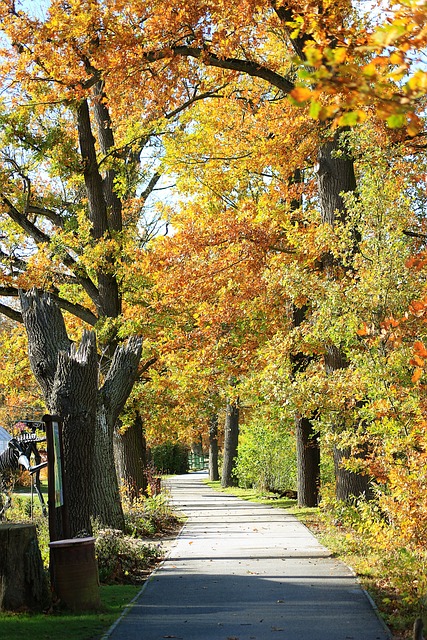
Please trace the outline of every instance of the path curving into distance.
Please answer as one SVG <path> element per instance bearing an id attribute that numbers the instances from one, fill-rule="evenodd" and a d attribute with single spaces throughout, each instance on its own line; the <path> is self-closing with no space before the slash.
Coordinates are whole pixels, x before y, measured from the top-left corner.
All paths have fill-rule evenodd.
<path id="1" fill-rule="evenodd" d="M 348 567 L 331 556 L 304 525 L 284 510 L 248 502 L 213 490 L 203 483 L 206 473 L 198 472 L 171 478 L 168 482 L 174 505 L 189 518 L 168 557 L 145 585 L 127 612 L 103 637 L 110 640 L 162 640 L 166 638 L 185 640 L 390 640 L 391 635 L 377 614 L 370 600 Z"/>

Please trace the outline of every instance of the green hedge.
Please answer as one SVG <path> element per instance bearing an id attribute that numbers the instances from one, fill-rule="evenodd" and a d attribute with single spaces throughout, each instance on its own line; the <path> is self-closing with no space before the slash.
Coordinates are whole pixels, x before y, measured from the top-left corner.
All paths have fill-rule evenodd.
<path id="1" fill-rule="evenodd" d="M 166 443 L 152 447 L 151 452 L 152 461 L 157 471 L 162 474 L 178 474 L 187 473 L 189 469 L 188 456 L 188 448 L 184 445 L 178 443 L 166 442 Z"/>
<path id="2" fill-rule="evenodd" d="M 238 456 L 235 471 L 240 486 L 245 488 L 254 487 L 260 490 L 267 490 L 279 492 L 296 489 L 296 461 L 295 438 L 291 433 L 288 425 L 280 423 L 273 425 L 266 423 L 260 418 L 255 418 L 242 427 L 239 443 Z"/>

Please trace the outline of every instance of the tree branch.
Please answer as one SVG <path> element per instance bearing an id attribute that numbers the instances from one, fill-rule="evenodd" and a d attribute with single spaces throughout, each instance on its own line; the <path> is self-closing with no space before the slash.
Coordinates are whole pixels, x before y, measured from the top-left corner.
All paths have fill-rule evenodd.
<path id="1" fill-rule="evenodd" d="M 191 57 L 201 60 L 205 65 L 225 69 L 241 72 L 251 76 L 260 78 L 266 80 L 269 84 L 278 88 L 285 94 L 289 94 L 294 87 L 294 83 L 281 75 L 257 62 L 234 58 L 221 58 L 205 49 L 187 46 L 177 46 L 167 49 L 149 52 L 144 55 L 144 59 L 148 62 L 155 62 L 167 58 L 171 53 L 176 56 Z"/>
<path id="2" fill-rule="evenodd" d="M 112 416 L 112 423 L 114 424 L 123 408 L 137 377 L 138 367 L 140 361 L 142 349 L 142 337 L 131 337 L 126 344 L 116 348 L 112 361 L 103 386 L 101 390 L 102 395 L 105 400 L 105 404 Z"/>
<path id="3" fill-rule="evenodd" d="M 92 235 L 95 240 L 99 240 L 109 231 L 107 202 L 104 193 L 104 182 L 99 171 L 95 146 L 95 141 L 92 131 L 89 108 L 87 100 L 83 100 L 80 104 L 77 111 L 78 131 L 80 150 L 83 161 L 83 172 L 89 206 L 89 218 L 92 225 Z M 118 317 L 121 305 L 117 281 L 114 275 L 99 269 L 97 273 L 98 283 L 98 290 L 97 307 L 100 314 L 109 317 Z"/>
<path id="4" fill-rule="evenodd" d="M 26 212 L 45 217 L 58 227 L 62 229 L 64 226 L 64 221 L 61 215 L 57 214 L 55 211 L 46 208 L 31 204 L 28 204 L 26 208 Z"/>
<path id="5" fill-rule="evenodd" d="M 411 231 L 409 230 L 403 230 L 402 233 L 407 236 L 410 237 L 426 240 L 427 240 L 427 235 L 425 234 L 420 233 Z"/>
<path id="6" fill-rule="evenodd" d="M 227 86 L 227 84 L 224 84 L 219 87 L 213 90 L 204 92 L 200 94 L 196 94 L 180 106 L 165 115 L 166 119 L 170 120 L 172 119 L 187 108 L 196 102 L 202 100 L 209 98 L 219 98 L 224 97 L 217 93 L 217 92 Z"/>
<path id="7" fill-rule="evenodd" d="M 14 321 L 18 323 L 22 324 L 23 322 L 22 314 L 18 311 L 2 303 L 0 303 L 0 314 L 1 314 Z"/>
<path id="8" fill-rule="evenodd" d="M 7 207 L 9 217 L 26 233 L 34 240 L 37 245 L 42 244 L 50 244 L 51 238 L 42 231 L 14 206 L 13 203 L 3 194 L 0 198 Z M 98 308 L 100 308 L 100 300 L 99 291 L 87 274 L 81 275 L 81 268 L 67 252 L 62 258 L 63 263 L 69 268 L 75 271 L 77 281 L 83 288 Z M 49 210 L 41 209 L 35 206 L 30 206 L 28 210 L 37 213 L 52 214 L 57 220 L 59 217 L 55 213 Z M 63 226 L 62 220 L 58 226 Z"/>
<path id="9" fill-rule="evenodd" d="M 109 111 L 105 101 L 106 97 L 104 91 L 103 83 L 99 81 L 94 88 L 95 99 L 94 104 L 94 112 L 98 130 L 98 138 L 102 153 L 106 155 L 115 147 L 111 119 Z M 114 189 L 114 182 L 117 176 L 117 171 L 113 168 L 108 168 L 103 179 L 103 188 L 108 214 L 108 223 L 109 229 L 119 232 L 122 230 L 122 204 Z"/>
<path id="10" fill-rule="evenodd" d="M 49 243 L 50 239 L 48 235 L 43 232 L 30 222 L 27 217 L 22 214 L 18 210 L 6 196 L 2 195 L 0 198 L 7 208 L 9 217 L 17 224 L 38 244 Z"/>
<path id="11" fill-rule="evenodd" d="M 60 308 L 79 318 L 91 326 L 95 325 L 98 319 L 97 316 L 88 309 L 77 303 L 72 303 L 53 292 L 52 292 L 42 294 L 45 295 L 49 295 L 52 301 L 56 303 Z M 16 287 L 10 286 L 0 287 L 0 297 L 21 297 L 21 291 L 23 295 L 28 295 Z M 18 322 L 22 322 L 22 315 L 17 311 L 12 310 L 13 318 L 8 311 L 9 307 L 2 305 L 0 308 L 0 312 Z"/>
<path id="12" fill-rule="evenodd" d="M 156 185 L 161 177 L 161 174 L 155 172 L 151 178 L 148 184 L 144 190 L 141 194 L 141 198 L 145 201 L 155 188 Z"/>
<path id="13" fill-rule="evenodd" d="M 304 48 L 307 42 L 311 41 L 312 39 L 308 34 L 302 34 L 295 38 L 291 38 L 291 28 L 287 25 L 294 22 L 294 12 L 289 8 L 287 8 L 283 5 L 278 7 L 276 0 L 271 0 L 271 5 L 282 24 L 293 47 L 296 53 L 301 60 L 305 60 Z"/>
<path id="14" fill-rule="evenodd" d="M 45 293 L 40 294 L 35 289 L 28 292 L 19 291 L 23 320 L 28 335 L 29 355 L 31 368 L 42 389 L 45 398 L 49 407 L 57 367 L 58 355 L 61 351 L 68 353 L 71 343 L 67 333 L 61 312 L 50 296 Z"/>

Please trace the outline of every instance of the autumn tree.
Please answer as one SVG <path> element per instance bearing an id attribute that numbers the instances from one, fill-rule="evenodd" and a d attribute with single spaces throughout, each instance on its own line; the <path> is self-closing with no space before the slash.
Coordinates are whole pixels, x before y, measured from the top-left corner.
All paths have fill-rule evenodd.
<path id="1" fill-rule="evenodd" d="M 176 233 L 170 238 L 159 238 L 154 242 L 150 256 L 156 293 L 159 297 L 159 304 L 169 316 L 169 323 L 164 331 L 166 348 L 172 352 L 165 369 L 177 371 L 175 379 L 187 380 L 193 396 L 199 395 L 198 406 L 204 406 L 205 426 L 218 409 L 218 400 L 212 400 L 213 389 L 228 409 L 227 416 L 233 416 L 234 433 L 237 429 L 239 384 L 252 368 L 257 349 L 277 322 L 276 312 L 280 305 L 278 296 L 267 296 L 267 282 L 262 278 L 269 246 L 281 251 L 281 232 L 274 223 L 268 224 L 266 220 L 255 220 L 257 207 L 267 206 L 267 199 L 263 202 L 263 188 L 259 189 L 259 202 L 254 200 L 256 188 L 254 183 L 250 191 L 244 190 L 242 177 L 242 191 L 234 201 L 220 180 L 215 180 L 215 188 L 220 190 L 216 196 L 206 183 L 199 194 L 192 192 L 193 204 L 170 219 Z M 182 396 L 183 387 L 175 387 L 176 394 L 187 399 L 178 407 L 182 416 L 187 413 L 188 395 Z M 230 481 L 235 449 L 229 457 L 226 475 Z M 201 402 L 199 391 L 204 389 L 205 401 Z M 192 190 L 185 173 L 188 194 Z M 230 431 L 230 419 L 224 429 Z"/>
<path id="2" fill-rule="evenodd" d="M 310 115 L 327 123 L 333 117 L 336 125 L 353 125 L 366 119 L 368 113 L 362 109 L 345 112 L 354 105 L 353 99 L 360 95 L 354 85 L 355 78 L 361 75 L 368 79 L 371 65 L 385 66 L 386 58 L 372 60 L 369 54 L 363 55 L 361 46 L 355 56 L 350 43 L 365 42 L 382 44 L 398 41 L 397 33 L 414 32 L 414 42 L 420 40 L 420 12 L 414 11 L 414 22 L 410 23 L 408 16 L 399 28 L 398 18 L 391 28 L 387 26 L 369 25 L 364 17 L 353 12 L 349 3 L 330 5 L 320 13 L 317 7 L 305 7 L 303 13 L 291 6 L 272 3 L 270 13 L 266 10 L 265 16 L 274 15 L 280 22 L 283 32 L 304 70 L 300 72 L 297 86 L 293 86 L 290 74 L 277 73 L 279 66 L 277 57 L 267 65 L 266 45 L 262 50 L 264 55 L 255 63 L 256 47 L 246 46 L 251 55 L 245 58 L 235 56 L 235 41 L 206 38 L 201 25 L 194 29 L 191 48 L 177 47 L 175 53 L 201 59 L 207 66 L 238 70 L 240 73 L 261 78 L 284 94 L 288 93 L 297 103 L 304 102 L 309 95 L 311 102 Z M 331 132 L 326 125 L 318 142 L 318 198 L 322 223 L 335 226 L 347 220 L 345 193 L 354 192 L 356 185 L 354 163 L 339 128 Z M 416 112 L 416 104 L 399 95 L 399 83 L 405 71 L 404 66 L 393 77 L 391 71 L 384 83 L 384 74 L 376 76 L 377 82 L 371 82 L 370 103 L 380 117 L 387 117 L 388 125 L 393 127 L 409 123 L 408 134 L 419 137 L 422 123 Z M 342 452 L 336 449 L 336 468 L 338 492 L 341 498 L 367 491 L 367 478 L 353 473 L 348 474 L 341 462 Z M 326 370 L 332 373 L 347 366 L 347 360 L 339 344 L 326 344 L 325 361 Z M 406 94 L 417 100 L 422 93 L 422 84 L 425 74 L 421 71 L 414 74 L 405 87 Z M 325 276 L 335 278 L 341 266 L 332 262 L 327 253 L 320 256 L 320 263 Z M 248 17 L 235 16 L 231 7 L 227 19 L 248 29 L 238 42 L 245 39 L 250 29 Z M 337 87 L 332 76 L 338 69 L 343 93 L 337 101 Z M 407 117 L 396 116 L 402 105 L 411 102 Z M 317 85 L 314 93 L 303 81 L 310 77 Z M 316 435 L 308 433 L 302 447 L 307 448 Z M 280 48 L 276 43 L 269 49 L 277 55 Z M 398 63 L 399 51 L 392 62 Z M 264 42 L 269 39 L 263 30 Z M 354 250 L 358 240 L 354 236 Z M 339 68 L 339 61 L 346 63 Z M 422 108 L 422 100 L 417 108 Z M 390 87 L 392 78 L 395 83 Z M 384 88 L 389 85 L 388 93 Z M 256 29 L 255 20 L 252 26 Z"/>
<path id="3" fill-rule="evenodd" d="M 117 76 L 108 80 L 107 62 L 93 64 L 90 53 L 103 44 L 108 22 L 114 32 L 116 15 L 100 5 L 52 2 L 44 19 L 35 17 L 6 2 L 1 6 L 1 25 L 7 45 L 2 58 L 5 95 L 1 108 L 1 177 L 2 271 L 1 294 L 4 300 L 0 309 L 11 320 L 26 323 L 33 368 L 42 387 L 47 408 L 67 407 L 51 393 L 63 394 L 60 371 L 56 373 L 56 359 L 66 368 L 59 355 L 61 348 L 77 363 L 94 348 L 94 339 L 85 338 L 81 351 L 73 352 L 72 342 L 81 332 L 81 326 L 95 327 L 100 345 L 100 359 L 90 358 L 90 364 L 101 374 L 101 387 L 97 390 L 96 429 L 88 409 L 87 431 L 93 431 L 94 444 L 80 449 L 87 454 L 85 467 L 94 473 L 86 482 L 86 491 L 93 490 L 91 513 L 107 525 L 123 528 L 123 518 L 113 456 L 113 432 L 116 420 L 136 377 L 135 360 L 141 352 L 137 340 L 130 349 L 118 346 L 127 336 L 142 331 L 131 309 L 136 295 L 132 283 L 132 268 L 135 254 L 157 230 L 158 216 L 144 204 L 160 180 L 158 157 L 161 136 L 173 129 L 181 111 L 199 99 L 216 92 L 211 88 L 200 87 L 195 78 L 185 80 L 165 98 L 153 99 L 148 88 L 135 99 L 130 110 L 128 97 L 132 91 L 132 85 L 118 87 Z M 42 347 L 48 349 L 49 337 L 43 334 L 46 304 L 60 307 L 67 315 L 70 338 L 55 311 L 52 315 L 58 324 L 51 334 L 60 337 L 56 347 L 44 355 Z M 9 300 L 34 287 L 49 292 L 49 299 L 30 297 L 25 315 Z M 68 459 L 67 470 L 73 474 L 73 461 Z M 75 409 L 64 417 L 67 426 Z M 66 391 L 78 397 L 77 387 Z M 66 457 L 76 454 L 66 447 Z M 145 367 L 153 362 L 148 354 Z"/>
<path id="4" fill-rule="evenodd" d="M 357 15 L 350 2 L 300 5 L 263 0 L 211 5 L 201 2 L 144 4 L 111 0 L 104 2 L 53 2 L 46 20 L 41 21 L 16 11 L 12 2 L 2 6 L 4 31 L 14 45 L 5 54 L 4 69 L 12 80 L 10 99 L 15 103 L 13 118 L 6 109 L 7 135 L 17 137 L 25 158 L 54 157 L 61 139 L 61 159 L 69 171 L 64 182 L 76 198 L 59 198 L 56 190 L 42 204 L 34 199 L 34 177 L 17 157 L 8 158 L 3 176 L 17 179 L 5 181 L 5 213 L 42 249 L 32 267 L 49 264 L 50 290 L 58 279 L 53 266 L 60 265 L 61 292 L 74 288 L 73 308 L 85 322 L 102 324 L 106 345 L 118 339 L 116 318 L 129 312 L 122 305 L 120 290 L 125 300 L 126 269 L 133 260 L 122 260 L 122 252 L 132 255 L 133 243 L 124 241 L 125 232 L 132 229 L 138 235 L 138 217 L 144 188 L 151 190 L 159 177 L 141 176 L 141 150 L 163 133 L 186 104 L 217 94 L 245 105 L 247 114 L 258 113 L 258 126 L 248 134 L 263 161 L 266 181 L 280 186 L 283 215 L 280 224 L 293 226 L 296 212 L 288 216 L 293 195 L 287 186 L 297 170 L 309 170 L 318 163 L 317 197 L 313 191 L 313 173 L 306 186 L 310 198 L 317 201 L 320 221 L 301 211 L 296 223 L 304 238 L 317 238 L 313 228 L 338 228 L 348 220 L 346 193 L 354 192 L 356 184 L 353 161 L 341 129 L 367 120 L 371 107 L 382 117 L 392 118 L 404 112 L 404 118 L 388 119 L 389 125 L 407 124 L 410 137 L 420 134 L 420 117 L 415 113 L 425 75 L 414 72 L 403 97 L 400 89 L 407 65 L 394 77 L 384 61 L 373 56 L 385 46 L 396 46 L 391 64 L 399 66 L 399 44 L 404 54 L 424 41 L 420 18 L 423 9 L 403 8 L 384 25 L 370 24 L 367 16 Z M 320 240 L 305 259 L 332 289 L 342 276 L 342 266 Z M 347 365 L 342 343 L 324 342 L 320 353 L 333 377 Z M 50 230 L 59 226 L 65 210 L 70 219 L 51 255 Z M 22 256 L 11 249 L 7 252 L 8 269 L 13 256 L 14 273 L 22 274 Z M 47 114 L 61 117 L 61 127 L 51 127 L 39 118 Z M 297 309 L 305 306 L 307 298 L 296 293 L 289 298 Z M 337 478 L 346 485 L 346 473 L 337 454 Z M 367 108 L 353 108 L 362 94 L 365 90 Z M 81 239 L 88 239 L 92 250 L 81 252 Z M 51 169 L 51 176 L 59 179 L 56 156 Z M 26 91 L 25 109 L 17 98 L 21 89 Z M 344 494 L 360 491 L 360 486 L 347 485 Z M 42 125 L 51 135 L 34 136 Z M 46 227 L 39 229 L 36 223 L 43 213 Z M 87 197 L 87 206 L 78 207 L 83 192 Z M 295 127 L 286 129 L 291 118 L 301 135 L 295 136 Z M 9 278 L 5 293 L 16 291 Z M 286 243 L 293 241 L 292 229 L 287 230 Z M 60 296 L 61 305 L 69 304 L 69 296 Z M 277 156 L 282 157 L 274 176 L 269 169 L 277 166 Z M 398 28 L 403 13 L 403 30 Z"/>

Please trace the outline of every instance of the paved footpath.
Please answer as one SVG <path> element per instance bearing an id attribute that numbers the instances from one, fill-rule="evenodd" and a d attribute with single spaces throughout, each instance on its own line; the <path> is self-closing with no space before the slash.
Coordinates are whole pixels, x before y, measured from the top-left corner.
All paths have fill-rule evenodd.
<path id="1" fill-rule="evenodd" d="M 169 482 L 174 504 L 188 519 L 169 556 L 146 584 L 126 614 L 103 637 L 112 640 L 160 640 L 164 639 L 203 640 L 384 640 L 392 637 L 377 615 L 369 598 L 359 585 L 349 568 L 331 556 L 330 552 L 318 542 L 305 526 L 283 510 L 247 502 L 213 490 L 202 483 L 207 474 L 201 472 L 175 477 Z"/>

